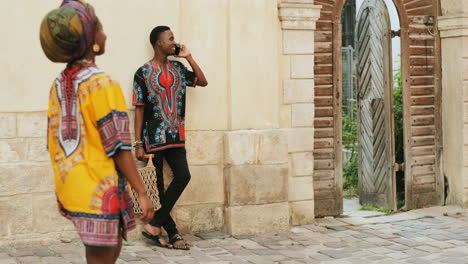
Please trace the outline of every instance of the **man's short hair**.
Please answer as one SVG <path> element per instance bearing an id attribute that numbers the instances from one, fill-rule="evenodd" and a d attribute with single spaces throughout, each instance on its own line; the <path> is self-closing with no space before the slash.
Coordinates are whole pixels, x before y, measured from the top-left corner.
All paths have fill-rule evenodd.
<path id="1" fill-rule="evenodd" d="M 158 26 L 154 28 L 151 32 L 150 37 L 150 42 L 153 47 L 154 47 L 161 34 L 162 33 L 168 30 L 170 30 L 170 27 L 161 25 L 163 26 Z"/>

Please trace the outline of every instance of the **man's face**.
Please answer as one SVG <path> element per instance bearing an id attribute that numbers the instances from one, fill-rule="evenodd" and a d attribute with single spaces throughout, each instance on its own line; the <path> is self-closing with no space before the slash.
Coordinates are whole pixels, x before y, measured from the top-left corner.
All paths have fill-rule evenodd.
<path id="1" fill-rule="evenodd" d="M 159 39 L 157 42 L 157 44 L 159 47 L 165 54 L 170 55 L 175 53 L 176 44 L 173 32 L 171 30 L 167 30 L 160 34 Z"/>

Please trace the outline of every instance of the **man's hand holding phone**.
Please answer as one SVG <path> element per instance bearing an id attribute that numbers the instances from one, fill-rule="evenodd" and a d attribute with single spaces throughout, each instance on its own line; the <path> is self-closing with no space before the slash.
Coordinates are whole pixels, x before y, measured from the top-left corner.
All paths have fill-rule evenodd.
<path id="1" fill-rule="evenodd" d="M 191 54 L 190 50 L 184 45 L 182 44 L 176 44 L 176 47 L 175 54 L 174 54 L 176 57 L 185 58 L 189 57 Z"/>

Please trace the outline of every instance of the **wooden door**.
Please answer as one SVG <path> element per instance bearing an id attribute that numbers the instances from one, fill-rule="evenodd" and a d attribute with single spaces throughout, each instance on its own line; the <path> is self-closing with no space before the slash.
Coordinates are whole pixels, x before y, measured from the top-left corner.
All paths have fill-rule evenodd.
<path id="1" fill-rule="evenodd" d="M 394 153 L 393 102 L 391 40 L 391 28 L 388 10 L 383 0 L 366 0 L 360 8 L 356 30 L 357 70 L 358 85 L 357 90 L 358 118 L 358 143 L 359 165 L 359 195 L 361 204 L 366 204 L 381 207 L 396 209 L 396 190 L 394 166 Z"/>

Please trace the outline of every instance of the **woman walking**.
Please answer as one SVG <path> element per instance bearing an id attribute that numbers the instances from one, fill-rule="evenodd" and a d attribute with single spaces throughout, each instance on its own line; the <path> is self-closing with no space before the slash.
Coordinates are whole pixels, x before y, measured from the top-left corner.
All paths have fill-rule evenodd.
<path id="1" fill-rule="evenodd" d="M 138 194 L 140 204 L 144 212 L 142 219 L 146 221 L 153 217 L 153 207 L 146 194 L 131 153 L 131 142 L 126 104 L 119 84 L 95 65 L 95 57 L 105 53 L 106 36 L 92 6 L 80 0 L 65 0 L 59 8 L 48 13 L 42 22 L 40 30 L 41 45 L 47 57 L 53 62 L 66 63 L 66 67 L 53 82 L 50 92 L 48 115 L 48 147 L 55 176 L 56 195 L 60 213 L 73 222 L 86 249 L 87 262 L 91 264 L 97 263 L 102 264 L 115 263 L 120 253 L 122 242 L 122 238 L 126 238 L 127 231 L 135 228 L 135 223 L 131 200 L 126 188 L 128 180 Z"/>

